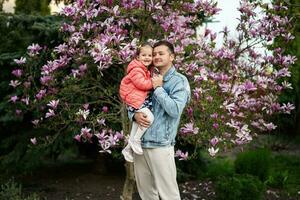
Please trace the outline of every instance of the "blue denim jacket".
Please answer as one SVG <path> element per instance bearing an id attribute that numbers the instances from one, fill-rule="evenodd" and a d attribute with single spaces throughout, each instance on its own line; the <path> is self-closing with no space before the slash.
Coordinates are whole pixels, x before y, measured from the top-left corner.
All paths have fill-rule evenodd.
<path id="1" fill-rule="evenodd" d="M 190 87 L 187 78 L 183 75 L 177 72 L 175 68 L 171 67 L 163 77 L 163 87 L 157 87 L 152 94 L 152 100 L 153 108 L 154 120 L 152 124 L 147 130 L 142 138 L 142 147 L 147 148 L 154 148 L 164 146 L 171 146 L 175 145 L 175 139 L 180 120 L 181 115 L 185 106 L 190 100 Z M 129 119 L 132 120 L 135 112 L 128 112 Z"/>

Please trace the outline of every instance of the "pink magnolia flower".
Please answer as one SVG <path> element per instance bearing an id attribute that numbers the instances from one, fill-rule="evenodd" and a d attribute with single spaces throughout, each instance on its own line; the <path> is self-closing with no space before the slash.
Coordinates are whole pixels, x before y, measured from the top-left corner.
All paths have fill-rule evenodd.
<path id="1" fill-rule="evenodd" d="M 269 131 L 276 129 L 277 125 L 276 127 L 272 122 L 268 123 L 263 123 L 263 124 L 267 129 Z"/>
<path id="2" fill-rule="evenodd" d="M 284 113 L 290 114 L 292 110 L 296 109 L 294 108 L 296 107 L 292 104 L 288 103 L 287 104 L 283 103 L 283 106 L 280 108 L 282 109 Z"/>
<path id="3" fill-rule="evenodd" d="M 20 101 L 25 103 L 25 105 L 29 105 L 29 102 L 30 100 L 28 96 L 27 97 L 20 99 L 22 100 Z"/>
<path id="4" fill-rule="evenodd" d="M 117 130 L 114 137 L 119 140 L 123 139 L 124 138 L 124 134 L 123 131 L 119 132 Z"/>
<path id="5" fill-rule="evenodd" d="M 40 120 L 36 119 L 37 120 L 30 121 L 36 126 L 37 126 Z"/>
<path id="6" fill-rule="evenodd" d="M 12 101 L 10 102 L 16 103 L 16 102 L 19 98 L 15 95 L 16 96 L 11 96 L 9 101 Z"/>
<path id="7" fill-rule="evenodd" d="M 212 156 L 213 157 L 218 153 L 219 149 L 220 148 L 215 149 L 214 147 L 210 147 L 208 150 L 208 151 L 211 157 Z"/>
<path id="8" fill-rule="evenodd" d="M 42 76 L 40 79 L 41 84 L 44 85 L 48 85 L 49 83 L 50 82 L 54 79 L 52 78 L 54 77 L 50 76 L 44 75 L 46 76 Z"/>
<path id="9" fill-rule="evenodd" d="M 14 59 L 14 62 L 19 65 L 25 64 L 26 62 L 26 58 L 22 57 L 19 59 Z"/>
<path id="10" fill-rule="evenodd" d="M 45 118 L 47 118 L 55 116 L 55 114 L 54 110 L 50 109 L 49 109 L 45 116 Z"/>
<path id="11" fill-rule="evenodd" d="M 31 84 L 29 81 L 25 81 L 23 84 L 25 88 L 30 88 Z"/>
<path id="12" fill-rule="evenodd" d="M 213 123 L 213 127 L 214 129 L 218 129 L 219 128 L 219 124 L 217 123 Z"/>
<path id="13" fill-rule="evenodd" d="M 115 135 L 111 134 L 108 136 L 108 140 L 106 140 L 110 142 L 110 146 L 112 147 L 117 146 L 115 145 L 119 142 L 119 138 Z"/>
<path id="14" fill-rule="evenodd" d="M 77 115 L 82 116 L 85 121 L 90 113 L 90 110 L 86 109 L 88 110 L 84 110 L 80 109 L 79 110 L 76 114 Z"/>
<path id="15" fill-rule="evenodd" d="M 9 85 L 13 87 L 14 88 L 15 88 L 21 84 L 18 80 L 11 80 Z"/>
<path id="16" fill-rule="evenodd" d="M 188 107 L 187 110 L 187 112 L 188 116 L 192 117 L 193 115 L 193 108 L 192 107 Z"/>
<path id="17" fill-rule="evenodd" d="M 208 96 L 207 95 L 206 100 L 211 103 L 213 101 L 213 97 L 212 96 Z"/>
<path id="18" fill-rule="evenodd" d="M 27 49 L 30 51 L 28 53 L 30 56 L 34 56 L 39 54 L 39 51 L 43 48 L 37 44 L 34 44 L 30 45 Z"/>
<path id="19" fill-rule="evenodd" d="M 81 134 L 80 135 L 84 138 L 91 142 L 91 139 L 93 135 L 94 134 L 90 133 L 91 129 L 90 129 L 86 127 L 81 129 Z"/>
<path id="20" fill-rule="evenodd" d="M 290 84 L 292 83 L 290 83 L 285 80 L 285 81 L 282 82 L 282 86 L 286 89 L 293 89 L 292 85 Z"/>
<path id="21" fill-rule="evenodd" d="M 66 8 L 65 6 L 60 14 L 67 16 L 73 16 L 76 12 L 76 8 L 72 6 L 66 6 Z"/>
<path id="22" fill-rule="evenodd" d="M 79 70 L 82 76 L 86 71 L 87 69 L 87 64 L 83 64 L 79 66 Z"/>
<path id="23" fill-rule="evenodd" d="M 34 136 L 34 138 L 31 138 L 30 140 L 33 145 L 36 145 L 37 144 L 37 140 Z"/>
<path id="24" fill-rule="evenodd" d="M 219 143 L 220 139 L 219 141 L 219 138 L 215 137 L 211 139 L 210 142 L 211 145 L 214 146 Z"/>
<path id="25" fill-rule="evenodd" d="M 60 53 L 64 53 L 68 51 L 68 46 L 64 43 L 62 44 L 61 44 L 56 47 L 55 46 L 54 52 Z"/>
<path id="26" fill-rule="evenodd" d="M 244 125 L 240 128 L 237 129 L 236 138 L 237 136 L 238 140 L 248 142 L 252 140 L 252 136 L 250 134 L 250 130 L 248 129 L 248 125 L 246 124 Z"/>
<path id="27" fill-rule="evenodd" d="M 97 119 L 97 123 L 100 125 L 106 126 L 105 121 L 105 119 L 101 118 L 103 119 Z"/>
<path id="28" fill-rule="evenodd" d="M 124 7 L 126 9 L 137 9 L 142 7 L 144 3 L 143 1 L 139 0 L 122 0 L 121 3 L 122 7 Z"/>
<path id="29" fill-rule="evenodd" d="M 75 78 L 76 78 L 80 76 L 80 74 L 79 70 L 75 70 L 73 69 L 72 68 L 71 73 L 74 79 Z"/>
<path id="30" fill-rule="evenodd" d="M 225 117 L 224 115 L 221 115 L 221 119 L 224 123 Z"/>
<path id="31" fill-rule="evenodd" d="M 204 37 L 209 36 L 207 35 L 211 34 L 212 31 L 211 30 L 206 28 L 204 32 Z"/>
<path id="32" fill-rule="evenodd" d="M 39 91 L 37 95 L 36 93 L 36 96 L 35 96 L 37 100 L 41 100 L 46 94 L 46 89 L 43 89 Z"/>
<path id="33" fill-rule="evenodd" d="M 254 11 L 254 6 L 253 6 L 249 3 L 246 1 L 242 1 L 241 6 L 239 9 L 239 10 L 242 14 L 246 14 L 248 16 L 255 16 L 256 14 Z"/>
<path id="34" fill-rule="evenodd" d="M 23 72 L 24 71 L 20 69 L 16 69 L 12 71 L 12 74 L 17 77 L 20 78 L 22 76 Z"/>
<path id="35" fill-rule="evenodd" d="M 99 132 L 94 135 L 98 138 L 99 142 L 100 143 L 104 141 L 109 137 L 106 135 L 107 131 L 103 129 L 100 134 Z"/>
<path id="36" fill-rule="evenodd" d="M 111 154 L 111 150 L 109 148 L 111 147 L 111 143 L 107 141 L 100 143 L 100 145 L 102 149 L 103 150 L 98 151 L 101 153 L 107 153 Z"/>
<path id="37" fill-rule="evenodd" d="M 181 160 L 187 160 L 188 158 L 188 152 L 185 152 L 185 153 L 180 150 L 177 150 L 175 154 L 175 157 L 178 157 L 180 161 Z"/>
<path id="38" fill-rule="evenodd" d="M 74 136 L 75 137 L 73 138 L 79 142 L 81 142 L 81 136 L 78 134 Z"/>
<path id="39" fill-rule="evenodd" d="M 87 103 L 85 104 L 83 104 L 83 108 L 86 110 L 88 110 L 89 106 L 89 104 Z"/>
<path id="40" fill-rule="evenodd" d="M 248 80 L 243 84 L 245 90 L 248 91 L 254 91 L 258 88 L 256 87 L 255 87 L 254 83 Z"/>
<path id="41" fill-rule="evenodd" d="M 16 115 L 20 115 L 22 112 L 22 110 L 18 109 L 15 110 Z"/>
<path id="42" fill-rule="evenodd" d="M 192 122 L 190 123 L 188 123 L 184 125 L 185 126 L 180 129 L 181 134 L 186 134 L 184 135 L 189 134 L 198 134 L 199 130 L 199 128 L 197 127 L 194 128 L 194 123 Z"/>
<path id="43" fill-rule="evenodd" d="M 211 115 L 209 116 L 212 118 L 216 120 L 218 119 L 218 113 L 214 112 L 216 113 L 214 113 Z"/>
<path id="44" fill-rule="evenodd" d="M 54 110 L 57 108 L 59 101 L 60 100 L 52 100 L 46 105 L 52 108 Z"/>
<path id="45" fill-rule="evenodd" d="M 109 110 L 107 106 L 103 106 L 102 108 L 102 112 L 107 113 Z"/>

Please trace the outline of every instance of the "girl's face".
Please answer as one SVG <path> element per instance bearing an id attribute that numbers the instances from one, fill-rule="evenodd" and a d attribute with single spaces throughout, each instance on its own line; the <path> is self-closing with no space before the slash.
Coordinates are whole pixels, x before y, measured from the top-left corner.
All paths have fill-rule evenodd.
<path id="1" fill-rule="evenodd" d="M 139 55 L 137 56 L 137 60 L 139 60 L 141 62 L 147 67 L 151 64 L 152 64 L 152 51 L 153 51 L 152 47 L 148 46 L 143 46 L 145 47 L 141 47 Z"/>

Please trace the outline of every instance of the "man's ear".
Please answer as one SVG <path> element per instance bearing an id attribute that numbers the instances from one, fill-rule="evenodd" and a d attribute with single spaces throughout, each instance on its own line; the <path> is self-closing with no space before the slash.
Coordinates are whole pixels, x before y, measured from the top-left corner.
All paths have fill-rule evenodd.
<path id="1" fill-rule="evenodd" d="M 172 62 L 174 61 L 175 57 L 175 55 L 174 54 L 170 54 L 170 58 Z"/>

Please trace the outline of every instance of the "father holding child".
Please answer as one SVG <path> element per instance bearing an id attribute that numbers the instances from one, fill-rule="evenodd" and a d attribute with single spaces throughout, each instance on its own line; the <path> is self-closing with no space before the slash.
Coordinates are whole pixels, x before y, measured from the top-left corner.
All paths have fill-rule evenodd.
<path id="1" fill-rule="evenodd" d="M 152 85 L 154 90 L 151 96 L 154 120 L 149 118 L 144 112 L 128 112 L 129 118 L 140 126 L 147 128 L 141 140 L 143 154 L 138 154 L 134 153 L 134 167 L 137 186 L 139 194 L 143 200 L 180 200 L 180 195 L 176 178 L 176 168 L 174 154 L 175 137 L 176 137 L 181 115 L 184 108 L 190 99 L 190 87 L 187 78 L 183 75 L 177 72 L 173 64 L 175 57 L 174 48 L 172 44 L 166 41 L 160 41 L 153 45 L 153 65 L 158 68 L 160 75 L 152 76 Z"/>

